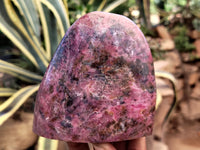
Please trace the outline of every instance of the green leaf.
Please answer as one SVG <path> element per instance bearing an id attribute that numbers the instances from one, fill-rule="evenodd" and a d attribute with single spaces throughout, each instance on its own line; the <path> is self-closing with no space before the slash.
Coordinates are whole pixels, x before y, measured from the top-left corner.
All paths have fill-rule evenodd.
<path id="1" fill-rule="evenodd" d="M 7 88 L 0 88 L 0 97 L 8 97 L 14 94 L 16 91 L 15 89 Z"/>
<path id="2" fill-rule="evenodd" d="M 90 9 L 94 2 L 94 0 L 89 0 L 86 6 L 84 6 L 83 10 L 82 8 L 81 16 L 85 15 L 87 12 L 90 12 Z"/>
<path id="3" fill-rule="evenodd" d="M 102 10 L 105 12 L 110 12 L 116 8 L 120 5 L 127 1 L 128 0 L 117 0 L 115 1 L 110 4 L 104 9 Z"/>
<path id="4" fill-rule="evenodd" d="M 0 125 L 2 125 L 8 118 L 12 116 L 23 103 L 34 93 L 38 90 L 39 86 L 40 85 L 35 85 L 31 86 L 28 86 L 21 89 L 14 94 L 7 100 L 2 104 L 0 106 Z"/>
<path id="5" fill-rule="evenodd" d="M 43 137 L 39 137 L 38 142 L 38 149 L 36 150 L 57 150 L 58 146 L 58 140 L 54 140 L 45 138 Z"/>
<path id="6" fill-rule="evenodd" d="M 0 60 L 0 72 L 7 73 L 16 77 L 22 80 L 32 83 L 40 83 L 43 77 L 34 73 L 21 68 L 17 66 L 2 60 Z"/>

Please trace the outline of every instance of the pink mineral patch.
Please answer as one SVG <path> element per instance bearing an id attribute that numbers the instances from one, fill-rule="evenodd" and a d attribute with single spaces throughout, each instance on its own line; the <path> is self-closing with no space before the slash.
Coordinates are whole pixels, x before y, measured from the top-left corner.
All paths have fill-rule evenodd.
<path id="1" fill-rule="evenodd" d="M 35 107 L 33 131 L 37 134 L 44 137 L 66 141 L 79 142 L 91 142 L 95 143 L 128 140 L 152 134 L 153 117 L 154 115 L 156 93 L 154 71 L 151 53 L 147 43 L 142 33 L 136 25 L 129 19 L 120 15 L 100 12 L 92 12 L 82 17 L 73 24 L 66 33 L 59 46 L 46 72 L 37 95 Z"/>

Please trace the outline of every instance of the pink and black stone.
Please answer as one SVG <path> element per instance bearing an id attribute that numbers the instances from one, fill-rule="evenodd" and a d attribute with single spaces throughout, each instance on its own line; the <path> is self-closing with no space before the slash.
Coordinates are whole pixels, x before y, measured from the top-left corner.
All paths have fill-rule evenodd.
<path id="1" fill-rule="evenodd" d="M 35 107 L 33 131 L 39 135 L 48 138 L 74 142 L 90 142 L 95 143 L 120 141 L 133 139 L 151 134 L 155 107 L 156 92 L 154 71 L 151 53 L 145 38 L 139 28 L 129 19 L 120 15 L 101 12 L 92 12 L 82 17 L 73 24 L 66 33 L 59 46 L 46 72 L 38 92 Z"/>

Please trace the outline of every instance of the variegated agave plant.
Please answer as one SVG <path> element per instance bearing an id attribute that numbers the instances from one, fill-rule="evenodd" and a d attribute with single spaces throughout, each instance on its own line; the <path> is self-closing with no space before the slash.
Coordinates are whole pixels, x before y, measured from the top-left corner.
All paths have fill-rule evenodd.
<path id="1" fill-rule="evenodd" d="M 0 31 L 9 38 L 12 42 L 39 71 L 37 72 L 32 72 L 30 71 L 8 62 L 0 59 L 0 72 L 12 75 L 12 76 L 31 84 L 28 86 L 24 87 L 19 90 L 8 88 L 0 87 L 0 97 L 9 97 L 6 101 L 0 104 L 0 126 L 11 116 L 12 116 L 25 101 L 38 90 L 43 75 L 50 61 L 52 56 L 58 45 L 61 39 L 70 25 L 69 17 L 68 6 L 67 0 L 0 0 Z M 103 11 L 108 12 L 112 10 L 120 5 L 127 0 L 117 0 L 110 3 L 106 6 L 106 0 L 102 0 L 97 9 L 99 11 Z M 47 149 L 56 149 L 58 142 L 54 140 L 50 140 L 40 137 L 38 149 L 46 149 L 47 144 L 50 148 Z M 81 13 L 82 15 L 89 11 L 86 6 Z M 92 5 L 94 2 L 94 0 L 89 0 L 87 5 Z M 42 33 L 44 40 L 40 37 Z"/>

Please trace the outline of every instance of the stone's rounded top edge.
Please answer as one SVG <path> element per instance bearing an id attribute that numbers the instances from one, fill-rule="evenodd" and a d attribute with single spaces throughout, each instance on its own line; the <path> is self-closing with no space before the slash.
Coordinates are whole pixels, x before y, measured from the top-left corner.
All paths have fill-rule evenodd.
<path id="1" fill-rule="evenodd" d="M 81 18 L 85 16 L 89 16 L 94 14 L 95 16 L 95 14 L 98 15 L 103 15 L 103 14 L 112 16 L 116 16 L 117 18 L 117 16 L 123 18 L 128 21 L 134 24 L 135 25 L 136 25 L 134 21 L 127 17 L 123 15 L 114 13 L 99 11 L 92 11 L 94 12 L 90 12 L 81 17 Z"/>
<path id="2" fill-rule="evenodd" d="M 127 26 L 128 24 L 135 28 L 135 27 L 139 29 L 140 30 L 138 26 L 136 25 L 134 21 L 127 17 L 123 15 L 114 13 L 99 11 L 92 11 L 94 12 L 90 12 L 82 16 L 74 22 L 68 30 L 72 27 L 75 26 L 81 22 L 81 24 L 84 24 L 82 20 L 85 20 L 85 18 L 90 18 L 90 20 L 93 16 L 94 18 L 92 19 L 97 19 L 97 16 L 107 19 L 113 19 L 111 20 L 119 21 L 119 24 L 123 24 Z M 112 22 L 109 20 L 108 20 L 108 22 Z"/>
<path id="3" fill-rule="evenodd" d="M 103 12 L 103 11 L 93 11 L 93 12 L 90 12 L 84 15 L 100 14 L 101 15 L 101 14 L 107 14 L 107 15 L 116 15 L 116 16 L 122 16 L 125 17 L 126 16 L 120 15 L 120 14 L 116 14 L 117 13 Z M 128 18 L 126 17 L 126 18 Z"/>

